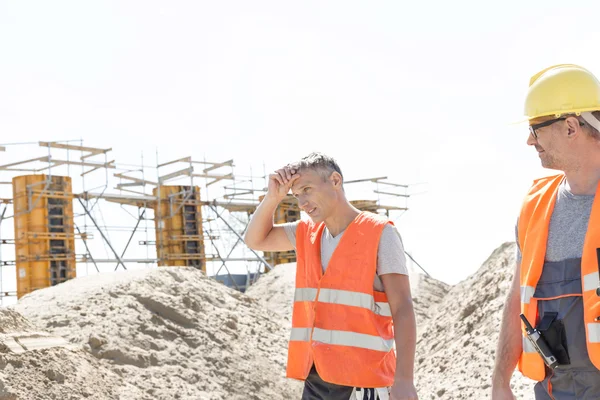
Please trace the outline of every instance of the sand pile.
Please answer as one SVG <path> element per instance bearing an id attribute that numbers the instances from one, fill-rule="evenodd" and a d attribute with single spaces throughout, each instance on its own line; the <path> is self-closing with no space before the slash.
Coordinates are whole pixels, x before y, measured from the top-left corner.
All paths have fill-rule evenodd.
<path id="1" fill-rule="evenodd" d="M 257 301 L 207 278 L 200 272 L 192 268 L 169 267 L 116 273 L 78 278 L 54 287 L 37 291 L 23 298 L 15 308 L 41 327 L 66 338 L 72 343 L 80 346 L 98 359 L 108 369 L 144 394 L 120 399 L 286 399 L 299 397 L 302 384 L 284 378 L 288 334 L 279 315 L 260 306 Z M 94 386 L 81 384 L 93 390 Z"/>
<path id="2" fill-rule="evenodd" d="M 418 333 L 420 333 L 425 324 L 435 313 L 439 305 L 444 299 L 451 287 L 451 286 L 442 282 L 438 281 L 433 278 L 414 271 L 409 271 L 411 289 Z"/>
<path id="3" fill-rule="evenodd" d="M 292 399 L 300 397 L 302 383 L 284 379 L 295 279 L 295 264 L 280 265 L 263 276 L 244 295 L 205 277 L 196 269 L 176 267 L 132 271 L 78 278 L 60 285 L 35 292 L 23 298 L 14 308 L 35 323 L 35 328 L 19 314 L 9 311 L 2 315 L 2 329 L 23 332 L 46 330 L 67 340 L 72 349 L 55 336 L 53 340 L 64 347 L 28 351 L 21 354 L 11 352 L 6 332 L 0 331 L 5 339 L 0 355 L 0 399 L 32 398 L 173 399 Z M 418 327 L 416 366 L 416 384 L 421 399 L 484 399 L 490 397 L 490 382 L 503 305 L 514 267 L 514 244 L 505 244 L 495 250 L 474 276 L 452 287 L 411 271 L 411 282 Z M 516 374 L 512 382 L 518 399 L 532 399 L 532 382 Z M 20 388 L 39 397 L 26 397 Z"/>
<path id="4" fill-rule="evenodd" d="M 491 393 L 491 378 L 504 301 L 512 279 L 514 269 L 515 243 L 505 243 L 493 252 L 476 273 L 461 283 L 452 287 L 429 320 L 421 327 L 417 345 L 416 366 L 416 381 L 421 399 L 480 399 L 489 398 Z M 518 399 L 533 399 L 533 382 L 516 372 L 513 377 L 514 392 Z"/>
<path id="5" fill-rule="evenodd" d="M 261 275 L 257 282 L 248 288 L 245 294 L 254 299 L 260 304 L 281 316 L 285 321 L 289 322 L 288 328 L 291 329 L 291 312 L 293 304 L 295 287 L 295 283 L 296 263 L 290 263 L 277 265 L 273 270 L 265 274 Z"/>
<path id="6" fill-rule="evenodd" d="M 141 392 L 134 387 L 124 382 L 122 378 L 107 368 L 98 360 L 83 350 L 69 345 L 64 339 L 36 330 L 30 322 L 17 312 L 6 309 L 0 309 L 0 400 L 53 399 L 57 400 L 74 399 L 95 399 L 140 398 Z"/>

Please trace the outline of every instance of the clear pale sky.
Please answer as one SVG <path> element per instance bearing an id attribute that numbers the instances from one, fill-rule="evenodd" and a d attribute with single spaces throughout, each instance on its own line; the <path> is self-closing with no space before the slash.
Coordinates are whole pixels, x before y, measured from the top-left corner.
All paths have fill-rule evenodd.
<path id="1" fill-rule="evenodd" d="M 122 163 L 139 163 L 141 153 L 154 162 L 157 148 L 161 161 L 187 156 L 217 160 L 235 159 L 236 164 L 271 170 L 317 149 L 337 158 L 347 179 L 383 176 L 400 183 L 427 182 L 426 192 L 409 199 L 410 210 L 396 221 L 408 250 L 434 277 L 453 284 L 473 273 L 493 250 L 503 242 L 514 240 L 514 226 L 522 198 L 534 178 L 554 172 L 541 169 L 536 152 L 526 146 L 527 127 L 509 124 L 522 118 L 523 102 L 531 74 L 557 63 L 578 63 L 600 76 L 600 58 L 598 50 L 600 5 L 599 1 L 505 1 L 501 2 L 461 1 L 404 2 L 310 1 L 296 2 L 270 1 L 102 1 L 0 1 L 0 143 L 81 139 L 90 147 L 113 147 L 113 157 Z"/>

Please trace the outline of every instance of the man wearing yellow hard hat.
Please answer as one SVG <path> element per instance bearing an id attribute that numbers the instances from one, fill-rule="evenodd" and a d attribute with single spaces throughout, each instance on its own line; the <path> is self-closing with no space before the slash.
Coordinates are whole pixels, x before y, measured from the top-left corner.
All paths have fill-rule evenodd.
<path id="1" fill-rule="evenodd" d="M 518 221 L 516 231 L 518 250 L 515 275 L 505 305 L 493 377 L 492 400 L 514 399 L 509 382 L 516 365 L 525 376 L 537 381 L 534 391 L 536 399 L 600 399 L 600 184 L 600 82 L 591 72 L 577 65 L 563 64 L 548 68 L 532 76 L 525 104 L 525 113 L 528 119 L 530 133 L 527 143 L 537 151 L 543 167 L 558 171 L 562 173 L 536 180 L 525 198 Z"/>

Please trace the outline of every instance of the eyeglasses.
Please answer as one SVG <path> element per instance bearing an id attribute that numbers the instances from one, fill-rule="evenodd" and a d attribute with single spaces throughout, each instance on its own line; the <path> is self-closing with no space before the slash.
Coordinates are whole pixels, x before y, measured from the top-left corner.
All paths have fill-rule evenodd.
<path id="1" fill-rule="evenodd" d="M 562 120 L 566 120 L 566 117 L 562 117 L 560 118 L 554 119 L 537 124 L 536 124 L 529 126 L 529 130 L 531 135 L 537 140 L 538 136 L 537 135 L 536 130 L 554 124 L 554 123 Z"/>
<path id="2" fill-rule="evenodd" d="M 536 124 L 529 126 L 529 130 L 531 135 L 537 140 L 538 136 L 536 132 L 536 130 L 554 124 L 554 123 L 563 120 L 565 120 L 569 117 L 562 117 L 560 118 L 554 119 L 537 124 Z M 582 126 L 586 125 L 583 122 L 579 121 L 579 125 Z"/>

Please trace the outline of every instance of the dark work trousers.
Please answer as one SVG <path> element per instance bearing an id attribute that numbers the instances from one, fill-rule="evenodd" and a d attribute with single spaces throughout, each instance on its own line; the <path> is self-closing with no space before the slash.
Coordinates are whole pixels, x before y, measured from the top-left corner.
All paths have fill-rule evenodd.
<path id="1" fill-rule="evenodd" d="M 314 365 L 305 381 L 304 390 L 302 396 L 302 400 L 350 400 L 353 395 L 352 400 L 356 399 L 365 400 L 375 400 L 379 398 L 375 389 L 363 388 L 361 389 L 357 388 L 356 390 L 352 387 L 337 385 L 323 381 L 318 374 Z"/>

